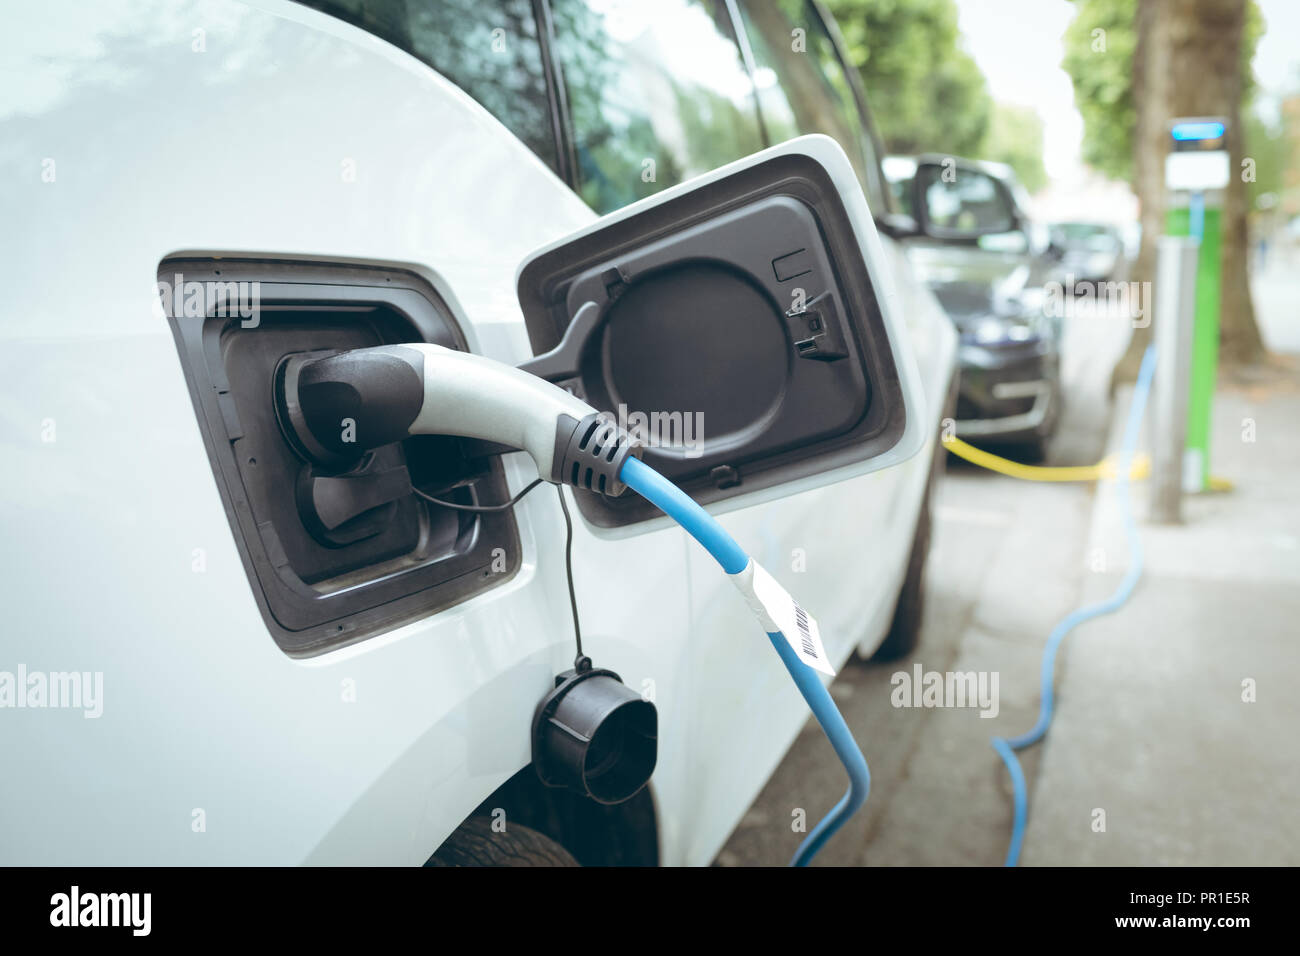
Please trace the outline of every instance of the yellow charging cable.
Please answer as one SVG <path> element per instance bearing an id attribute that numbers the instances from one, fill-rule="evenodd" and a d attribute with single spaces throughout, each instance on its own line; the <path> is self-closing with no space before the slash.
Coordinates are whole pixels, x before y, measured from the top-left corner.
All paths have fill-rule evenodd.
<path id="1" fill-rule="evenodd" d="M 1107 456 L 1095 465 L 1057 467 L 1028 465 L 992 454 L 969 444 L 953 435 L 943 435 L 941 440 L 946 450 L 978 466 L 1021 480 L 1055 482 L 1078 482 L 1111 479 L 1117 476 L 1118 466 L 1115 456 Z M 1138 455 L 1133 460 L 1129 476 L 1130 480 L 1143 480 L 1150 475 L 1150 460 L 1148 455 Z M 1210 491 L 1231 491 L 1234 485 L 1226 479 L 1211 477 Z"/>
<path id="2" fill-rule="evenodd" d="M 1034 481 L 1067 482 L 1091 481 L 1117 477 L 1117 463 L 1112 455 L 1093 465 L 1060 467 L 1027 465 L 989 453 L 967 443 L 953 435 L 944 435 L 941 440 L 948 451 L 978 466 L 1018 479 Z M 1150 470 L 1149 456 L 1139 455 L 1134 458 L 1129 476 L 1131 480 L 1140 480 L 1148 477 Z"/>

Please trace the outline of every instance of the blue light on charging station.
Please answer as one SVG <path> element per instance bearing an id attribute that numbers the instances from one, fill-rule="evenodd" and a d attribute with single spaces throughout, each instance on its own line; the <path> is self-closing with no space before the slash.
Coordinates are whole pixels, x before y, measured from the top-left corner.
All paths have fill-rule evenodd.
<path id="1" fill-rule="evenodd" d="M 1225 133 L 1225 125 L 1220 122 L 1188 122 L 1173 125 L 1171 132 L 1174 139 L 1180 141 L 1195 141 L 1221 139 Z"/>

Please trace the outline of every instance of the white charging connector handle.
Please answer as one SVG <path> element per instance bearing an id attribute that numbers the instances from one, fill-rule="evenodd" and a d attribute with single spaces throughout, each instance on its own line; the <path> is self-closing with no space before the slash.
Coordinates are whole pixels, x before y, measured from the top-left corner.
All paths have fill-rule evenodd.
<path id="1" fill-rule="evenodd" d="M 535 461 L 540 475 L 550 481 L 555 465 L 557 423 L 566 415 L 578 421 L 597 412 L 594 408 L 561 388 L 528 373 L 489 358 L 430 344 L 405 344 L 395 348 L 419 351 L 423 361 L 424 403 L 409 429 L 412 434 L 437 434 L 458 435 L 504 444 L 526 451 Z"/>
<path id="2" fill-rule="evenodd" d="M 534 460 L 541 478 L 615 496 L 625 489 L 618 477 L 626 458 L 639 456 L 640 449 L 628 434 L 581 399 L 533 374 L 485 357 L 428 343 L 387 345 L 341 352 L 296 353 L 282 359 L 276 373 L 276 411 L 287 440 L 308 460 L 340 469 L 356 462 L 365 451 L 415 435 L 450 435 L 477 439 L 526 451 Z"/>

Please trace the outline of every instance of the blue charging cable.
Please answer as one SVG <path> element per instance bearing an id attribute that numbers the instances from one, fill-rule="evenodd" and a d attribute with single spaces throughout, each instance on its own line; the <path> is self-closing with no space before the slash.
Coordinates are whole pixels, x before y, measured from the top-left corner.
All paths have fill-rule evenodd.
<path id="1" fill-rule="evenodd" d="M 806 866 L 831 837 L 866 801 L 871 786 L 868 765 L 850 730 L 817 672 L 801 661 L 780 632 L 769 632 L 768 637 L 849 774 L 850 786 L 845 795 L 803 840 L 791 861 L 791 866 Z M 712 516 L 676 486 L 638 459 L 630 457 L 622 467 L 619 478 L 628 486 L 659 508 L 696 539 L 728 574 L 739 574 L 749 566 L 751 558 Z"/>
<path id="2" fill-rule="evenodd" d="M 1065 637 L 1077 626 L 1089 620 L 1115 611 L 1129 599 L 1142 573 L 1143 552 L 1132 510 L 1129 488 L 1129 476 L 1155 368 L 1155 348 L 1151 345 L 1144 354 L 1127 421 L 1117 479 L 1117 490 L 1130 555 L 1129 568 L 1114 593 L 1103 601 L 1077 609 L 1058 623 L 1049 636 L 1041 662 L 1041 697 L 1039 717 L 1033 728 L 1026 733 L 1009 739 L 994 737 L 991 744 L 1005 764 L 1013 785 L 1014 815 L 1012 834 L 1005 862 L 1008 867 L 1017 865 L 1023 841 L 1027 814 L 1027 795 L 1024 774 L 1015 752 L 1039 742 L 1048 731 L 1054 712 L 1054 671 L 1057 652 Z"/>

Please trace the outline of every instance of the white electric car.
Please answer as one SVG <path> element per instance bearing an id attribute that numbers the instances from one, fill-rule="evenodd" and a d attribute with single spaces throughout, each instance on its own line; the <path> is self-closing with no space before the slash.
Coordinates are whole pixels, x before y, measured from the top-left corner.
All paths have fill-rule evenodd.
<path id="1" fill-rule="evenodd" d="M 937 437 L 953 388 L 955 332 L 890 239 L 916 227 L 891 209 L 861 91 L 825 14 L 804 0 L 390 0 L 108 0 L 12 5 L 1 14 L 0 180 L 6 301 L 0 328 L 4 636 L 0 641 L 0 864 L 382 864 L 538 862 L 705 864 L 711 861 L 801 729 L 808 711 L 741 596 L 693 541 L 638 499 L 562 489 L 573 523 L 570 565 L 584 652 L 657 708 L 658 763 L 648 787 L 612 806 L 540 782 L 532 764 L 534 709 L 576 657 L 562 500 L 546 486 L 497 511 L 453 510 L 428 499 L 482 507 L 506 502 L 538 475 L 531 457 L 484 441 L 427 435 L 384 446 L 342 472 L 316 467 L 288 444 L 274 395 L 285 356 L 407 342 L 433 343 L 546 373 L 612 414 L 657 414 L 676 435 L 648 452 L 817 618 L 831 660 L 908 651 L 917 631 Z M 789 249 L 763 218 L 742 229 L 691 202 L 726 202 L 756 168 L 772 179 L 801 145 L 746 158 L 808 132 L 811 151 L 858 174 L 847 214 Z M 803 309 L 797 290 L 817 276 L 819 248 L 858 241 L 872 274 L 840 277 L 893 332 L 878 340 L 780 324 L 847 319 Z M 899 464 L 873 471 L 851 460 L 890 381 L 872 376 L 887 365 L 910 382 L 908 413 L 925 449 Z M 565 374 L 535 357 L 562 353 L 577 289 L 606 307 Z M 625 208 L 677 250 L 613 244 L 602 224 Z M 810 815 L 839 794 L 809 793 Z M 780 186 L 799 193 L 799 167 Z M 870 728 L 855 728 L 870 758 Z"/>

